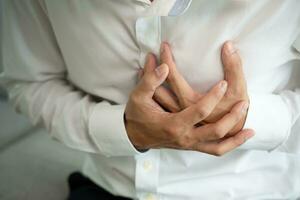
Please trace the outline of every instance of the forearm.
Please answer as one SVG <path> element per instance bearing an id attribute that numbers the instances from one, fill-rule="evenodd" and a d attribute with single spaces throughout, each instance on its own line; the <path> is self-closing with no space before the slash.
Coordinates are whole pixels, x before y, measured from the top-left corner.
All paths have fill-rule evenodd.
<path id="1" fill-rule="evenodd" d="M 97 101 L 90 95 L 86 92 L 76 88 L 66 77 L 68 71 L 52 28 L 51 23 L 48 18 L 46 8 L 42 1 L 21 1 L 7 0 L 2 2 L 3 8 L 3 41 L 2 46 L 3 52 L 4 72 L 0 80 L 2 80 L 9 93 L 10 98 L 16 109 L 25 114 L 29 117 L 33 124 L 42 123 L 47 129 L 52 136 L 70 147 L 89 152 L 98 153 L 110 156 L 131 155 L 136 153 L 128 139 L 123 121 L 123 116 L 125 105 L 112 105 L 107 101 Z"/>
<path id="2" fill-rule="evenodd" d="M 16 110 L 28 116 L 30 120 L 33 124 L 42 124 L 48 131 L 52 137 L 72 148 L 83 151 L 102 154 L 110 156 L 118 155 L 131 155 L 136 153 L 128 139 L 125 130 L 122 116 L 124 111 L 125 106 L 119 105 L 112 105 L 106 101 L 96 102 L 94 98 L 82 91 L 76 90 L 68 81 L 61 79 L 51 79 L 53 80 L 32 83 L 13 80 L 7 81 L 5 85 L 8 90 L 10 98 Z M 113 141 L 118 143 L 118 147 L 110 143 Z M 113 115 L 112 118 L 107 116 Z"/>
<path id="3" fill-rule="evenodd" d="M 300 70 L 299 68 L 300 64 L 299 59 L 287 64 L 283 67 L 289 67 L 291 76 L 289 78 L 288 89 L 275 93 L 270 93 L 250 94 L 250 104 L 248 116 L 246 121 L 245 128 L 251 127 L 257 132 L 256 136 L 251 141 L 239 148 L 248 149 L 265 150 L 269 151 L 276 150 L 282 151 L 288 153 L 300 154 L 300 136 L 299 132 L 300 124 L 300 80 L 299 82 Z M 300 58 L 299 54 L 300 50 L 300 34 L 295 41 L 293 47 L 298 58 Z"/>
<path id="4" fill-rule="evenodd" d="M 300 108 L 299 110 L 300 100 L 300 93 L 295 91 L 285 91 L 279 94 L 255 94 L 250 95 L 250 105 L 248 114 L 244 129 L 245 128 L 252 128 L 256 131 L 256 135 L 246 144 L 240 147 L 241 149 L 260 150 L 270 151 L 274 150 L 278 150 L 283 151 L 289 153 L 300 153 L 299 148 L 293 148 L 294 150 L 287 146 L 288 144 L 293 145 L 300 146 L 300 140 L 295 140 L 293 128 L 297 126 L 296 122 L 299 118 Z"/>

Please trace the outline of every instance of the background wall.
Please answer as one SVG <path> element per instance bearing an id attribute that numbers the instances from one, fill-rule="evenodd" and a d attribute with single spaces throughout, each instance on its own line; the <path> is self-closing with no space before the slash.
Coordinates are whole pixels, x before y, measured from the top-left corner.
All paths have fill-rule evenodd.
<path id="1" fill-rule="evenodd" d="M 1 45 L 2 43 L 2 7 L 1 3 L 2 5 L 2 0 L 0 0 L 0 28 L 1 26 L 0 31 L 1 29 L 0 34 L 0 47 L 3 45 Z M 1 55 L 0 58 L 0 72 L 2 72 L 2 48 L 0 48 L 0 55 Z"/>
<path id="2" fill-rule="evenodd" d="M 2 60 L 3 62 L 2 55 L 2 7 L 1 3 L 2 5 L 2 0 L 0 0 L 0 73 L 2 72 L 3 68 L 3 64 Z M 4 96 L 5 92 L 4 94 L 4 90 L 1 88 L 1 84 L 0 86 L 0 96 Z"/>
<path id="3" fill-rule="evenodd" d="M 81 167 L 83 157 L 83 153 L 74 151 L 51 139 L 44 129 L 37 127 L 32 127 L 26 117 L 16 113 L 8 101 L 3 89 L 0 88 L 0 200 L 15 200 L 19 199 L 26 200 L 66 200 L 68 192 L 67 178 L 70 173 L 74 171 L 78 171 Z M 3 0 L 0 0 L 0 74 L 3 70 L 2 43 L 3 39 L 1 35 L 2 30 L 2 16 Z"/>

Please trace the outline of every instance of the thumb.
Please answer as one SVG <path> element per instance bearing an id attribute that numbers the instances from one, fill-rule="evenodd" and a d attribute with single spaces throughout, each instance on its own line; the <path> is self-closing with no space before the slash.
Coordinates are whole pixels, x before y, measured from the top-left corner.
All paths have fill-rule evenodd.
<path id="1" fill-rule="evenodd" d="M 223 66 L 224 66 L 225 79 L 228 83 L 229 88 L 234 89 L 242 88 L 240 87 L 246 85 L 243 71 L 242 61 L 238 51 L 235 47 L 234 44 L 230 41 L 228 41 L 224 43 L 221 54 Z"/>
<path id="2" fill-rule="evenodd" d="M 168 65 L 164 64 L 161 65 L 157 67 L 152 70 L 144 70 L 144 74 L 137 88 L 138 91 L 142 96 L 152 98 L 154 94 L 156 89 L 165 81 L 168 75 L 169 71 Z M 147 68 L 147 65 L 144 67 Z"/>

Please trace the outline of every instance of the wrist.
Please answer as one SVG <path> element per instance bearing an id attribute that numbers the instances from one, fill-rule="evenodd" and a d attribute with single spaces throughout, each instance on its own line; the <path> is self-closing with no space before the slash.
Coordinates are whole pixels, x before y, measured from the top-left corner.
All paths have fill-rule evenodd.
<path id="1" fill-rule="evenodd" d="M 148 149 L 143 147 L 145 145 L 141 145 L 143 144 L 142 140 L 136 132 L 136 128 L 134 128 L 129 120 L 127 120 L 126 115 L 126 113 L 125 112 L 123 116 L 125 129 L 129 139 L 133 146 L 140 152 L 144 152 L 148 151 Z"/>

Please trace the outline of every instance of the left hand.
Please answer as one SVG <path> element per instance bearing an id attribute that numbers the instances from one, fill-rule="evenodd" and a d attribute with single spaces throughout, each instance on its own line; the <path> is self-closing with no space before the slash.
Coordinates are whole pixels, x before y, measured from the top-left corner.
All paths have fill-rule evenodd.
<path id="1" fill-rule="evenodd" d="M 243 72 L 241 59 L 237 50 L 234 46 L 232 42 L 229 41 L 224 43 L 221 53 L 221 57 L 224 68 L 225 79 L 228 83 L 228 89 L 224 97 L 214 110 L 204 121 L 204 123 L 214 123 L 220 119 L 231 110 L 234 105 L 242 101 L 247 101 L 249 105 L 249 100 L 246 83 Z M 198 101 L 204 94 L 194 91 L 178 71 L 170 48 L 167 43 L 162 43 L 161 48 L 161 56 L 160 54 L 161 63 L 166 63 L 169 67 L 169 73 L 167 81 L 172 91 L 162 86 L 157 89 L 154 96 L 154 99 L 167 110 L 173 112 L 177 112 L 188 107 Z M 242 129 L 246 119 L 247 113 L 246 111 L 241 121 L 230 131 L 229 135 L 234 135 Z"/>

